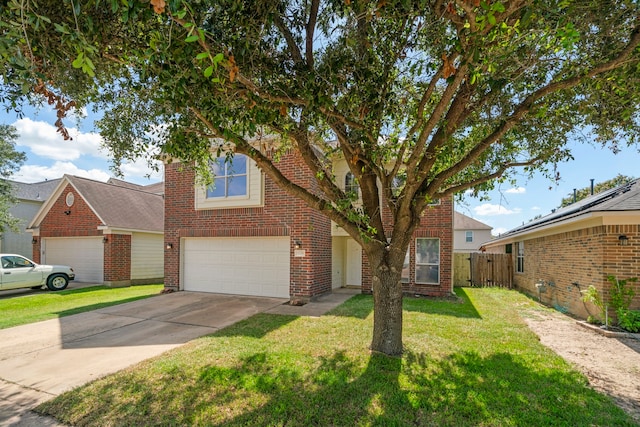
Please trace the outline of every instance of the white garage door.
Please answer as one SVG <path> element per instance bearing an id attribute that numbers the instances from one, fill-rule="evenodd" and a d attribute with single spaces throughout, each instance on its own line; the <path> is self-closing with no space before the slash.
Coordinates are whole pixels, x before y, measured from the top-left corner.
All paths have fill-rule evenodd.
<path id="1" fill-rule="evenodd" d="M 59 264 L 71 266 L 76 274 L 76 280 L 80 282 L 85 282 L 102 283 L 104 279 L 103 271 L 104 261 L 104 245 L 102 241 L 102 237 L 89 237 L 85 238 L 43 238 L 42 253 L 41 259 L 43 264 Z"/>
<path id="2" fill-rule="evenodd" d="M 252 237 L 250 238 L 186 238 L 183 242 L 183 281 L 185 290 L 207 292 L 289 298 L 290 263 L 289 256 L 289 237 Z"/>

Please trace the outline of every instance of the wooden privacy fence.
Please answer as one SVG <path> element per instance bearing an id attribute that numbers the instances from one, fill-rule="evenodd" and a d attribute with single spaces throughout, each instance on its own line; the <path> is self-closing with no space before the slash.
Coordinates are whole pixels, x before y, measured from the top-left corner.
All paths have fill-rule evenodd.
<path id="1" fill-rule="evenodd" d="M 513 266 L 511 254 L 471 253 L 456 253 L 454 257 L 454 286 L 461 286 L 488 287 L 500 287 L 513 288 Z"/>

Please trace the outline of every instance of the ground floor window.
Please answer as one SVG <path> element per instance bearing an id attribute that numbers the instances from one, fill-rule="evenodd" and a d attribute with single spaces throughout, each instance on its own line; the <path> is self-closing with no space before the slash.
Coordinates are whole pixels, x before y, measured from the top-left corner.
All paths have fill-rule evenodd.
<path id="1" fill-rule="evenodd" d="M 418 238 L 416 241 L 416 283 L 421 284 L 439 284 L 440 250 L 440 240 L 436 238 Z"/>
<path id="2" fill-rule="evenodd" d="M 524 271 L 524 242 L 516 242 L 516 272 L 521 273 L 525 272 Z"/>
<path id="3" fill-rule="evenodd" d="M 410 279 L 410 249 L 407 249 L 407 250 L 404 261 L 401 276 L 401 282 L 404 283 L 409 283 Z"/>

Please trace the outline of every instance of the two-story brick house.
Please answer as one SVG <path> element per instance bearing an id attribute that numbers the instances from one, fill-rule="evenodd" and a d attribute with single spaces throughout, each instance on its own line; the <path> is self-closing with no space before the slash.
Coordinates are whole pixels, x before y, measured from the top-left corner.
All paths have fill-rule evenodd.
<path id="1" fill-rule="evenodd" d="M 199 184 L 194 171 L 175 161 L 165 164 L 165 287 L 169 289 L 278 297 L 305 300 L 341 287 L 358 287 L 365 293 L 371 292 L 371 279 L 366 258 L 359 245 L 331 220 L 280 188 L 257 168 L 253 161 L 237 153 L 231 165 L 220 161 L 215 166 L 215 185 L 207 188 Z M 452 294 L 453 201 L 449 199 L 441 201 L 425 210 L 421 227 L 416 230 L 403 272 L 406 293 L 440 296 Z M 282 173 L 297 184 L 312 189 L 316 181 L 295 151 L 283 155 L 275 164 Z M 347 164 L 334 161 L 334 171 L 339 183 L 345 186 L 354 185 Z"/>

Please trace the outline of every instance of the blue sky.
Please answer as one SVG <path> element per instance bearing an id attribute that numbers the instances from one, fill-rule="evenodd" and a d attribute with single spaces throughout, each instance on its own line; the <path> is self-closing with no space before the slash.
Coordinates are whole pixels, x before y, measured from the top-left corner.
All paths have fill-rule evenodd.
<path id="1" fill-rule="evenodd" d="M 54 126 L 56 119 L 55 113 L 48 107 L 38 110 L 30 108 L 25 110 L 26 116 L 20 119 L 13 113 L 0 112 L 0 123 L 13 125 L 17 128 L 19 137 L 16 143 L 16 149 L 26 153 L 27 159 L 19 171 L 11 179 L 22 182 L 37 182 L 58 178 L 65 174 L 80 176 L 104 182 L 115 175 L 109 168 L 111 165 L 109 152 L 101 147 L 101 137 L 93 131 L 93 118 L 80 118 L 69 116 L 64 121 L 73 140 L 65 142 Z M 148 167 L 146 160 L 141 160 L 135 163 L 123 164 L 121 170 L 124 175 L 121 179 L 143 185 L 162 181 L 162 170 L 155 172 Z"/>
<path id="2" fill-rule="evenodd" d="M 574 160 L 559 165 L 560 179 L 556 184 L 539 175 L 528 181 L 524 176 L 518 178 L 518 186 L 504 185 L 488 194 L 490 200 L 483 201 L 468 197 L 456 206 L 457 210 L 492 227 L 495 236 L 529 221 L 538 215 L 546 215 L 559 205 L 562 198 L 572 193 L 574 188 L 588 187 L 592 178 L 598 183 L 612 178 L 619 174 L 640 178 L 640 154 L 637 149 L 624 147 L 620 153 L 614 154 L 610 149 L 575 143 L 572 147 Z M 65 174 L 80 176 L 103 181 L 115 176 L 110 169 L 109 152 L 100 148 L 101 140 L 99 135 L 92 132 L 93 119 L 87 118 L 79 120 L 69 116 L 65 121 L 74 140 L 65 142 L 53 126 L 55 115 L 49 108 L 38 111 L 30 110 L 25 118 L 19 120 L 14 114 L 0 113 L 0 123 L 15 125 L 20 135 L 16 148 L 26 153 L 27 161 L 11 179 L 23 182 L 35 182 L 58 178 Z M 123 164 L 122 171 L 126 181 L 146 185 L 162 180 L 162 171 L 156 173 L 149 169 L 144 159 L 134 163 Z"/>

